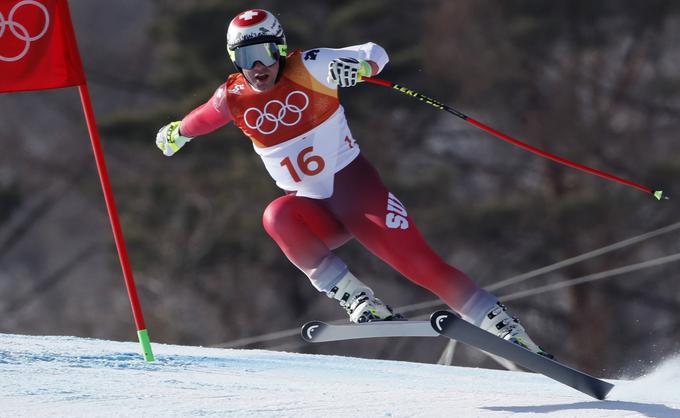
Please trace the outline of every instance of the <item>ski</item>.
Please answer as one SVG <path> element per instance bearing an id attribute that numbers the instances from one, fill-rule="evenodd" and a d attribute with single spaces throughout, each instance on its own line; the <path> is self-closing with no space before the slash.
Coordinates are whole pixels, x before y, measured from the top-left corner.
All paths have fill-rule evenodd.
<path id="1" fill-rule="evenodd" d="M 340 325 L 330 324 L 320 321 L 312 321 L 305 324 L 302 328 L 301 333 L 302 337 L 305 341 L 314 343 L 321 342 L 367 338 L 390 337 L 436 337 L 440 334 L 433 329 L 429 321 L 407 321 L 385 321 L 371 322 L 360 324 L 346 324 Z"/>
<path id="2" fill-rule="evenodd" d="M 597 399 L 604 399 L 614 385 L 569 367 L 549 358 L 536 354 L 520 346 L 500 338 L 465 321 L 455 313 L 447 311 L 438 311 L 433 313 L 430 320 L 432 328 L 441 335 L 467 344 L 492 354 L 497 355 L 514 362 L 530 370 L 539 373 Z"/>
<path id="3" fill-rule="evenodd" d="M 383 321 L 360 324 L 344 324 L 340 325 L 330 324 L 320 321 L 311 321 L 302 326 L 301 335 L 305 341 L 313 343 L 368 338 L 393 337 L 435 337 L 440 335 L 466 344 L 514 362 L 530 370 L 539 373 L 597 399 L 604 399 L 614 385 L 569 367 L 549 358 L 536 354 L 520 346 L 500 338 L 465 321 L 456 314 L 449 311 L 438 311 L 432 314 L 430 321 Z"/>

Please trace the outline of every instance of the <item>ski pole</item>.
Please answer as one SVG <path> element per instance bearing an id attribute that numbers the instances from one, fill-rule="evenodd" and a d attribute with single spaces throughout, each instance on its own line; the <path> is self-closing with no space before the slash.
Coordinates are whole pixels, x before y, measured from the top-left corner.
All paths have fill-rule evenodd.
<path id="1" fill-rule="evenodd" d="M 386 86 L 424 102 L 440 110 L 443 110 L 459 118 L 488 133 L 513 144 L 519 147 L 543 157 L 573 168 L 616 182 L 629 186 L 652 195 L 658 200 L 665 199 L 669 199 L 669 197 L 664 195 L 662 190 L 655 190 L 645 186 L 616 176 L 555 155 L 525 143 L 490 127 L 468 116 L 457 110 L 423 94 L 386 80 L 369 77 L 362 77 L 362 80 L 375 84 Z"/>

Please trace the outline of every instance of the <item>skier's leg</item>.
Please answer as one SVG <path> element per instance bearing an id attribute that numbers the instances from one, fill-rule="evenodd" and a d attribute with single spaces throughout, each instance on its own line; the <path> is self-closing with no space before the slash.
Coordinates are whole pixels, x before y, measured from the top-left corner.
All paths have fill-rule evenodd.
<path id="1" fill-rule="evenodd" d="M 430 290 L 467 320 L 484 329 L 526 347 L 535 352 L 545 354 L 528 336 L 523 328 L 515 318 L 510 317 L 495 296 L 481 288 L 465 274 L 442 260 L 425 241 L 403 204 L 384 186 L 377 172 L 367 160 L 361 156 L 336 175 L 334 196 L 324 202 L 351 234 L 373 253 L 415 283 Z"/>
<path id="2" fill-rule="evenodd" d="M 263 223 L 266 230 L 277 243 L 292 263 L 302 270 L 318 290 L 339 301 L 349 314 L 351 322 L 359 322 L 389 318 L 393 315 L 392 310 L 373 297 L 373 291 L 353 275 L 346 266 L 331 250 L 340 246 L 352 238 L 341 223 L 317 200 L 288 195 L 274 200 L 266 209 L 263 216 Z"/>
<path id="3" fill-rule="evenodd" d="M 313 284 L 318 290 L 328 292 L 347 271 L 347 266 L 330 251 L 351 239 L 351 236 L 332 214 L 314 200 L 289 194 L 278 198 L 269 204 L 263 215 L 263 225 L 268 234 L 273 238 L 290 261 L 309 277 Z"/>
<path id="4" fill-rule="evenodd" d="M 426 242 L 401 202 L 387 190 L 373 166 L 360 155 L 354 162 L 336 174 L 334 195 L 325 201 L 329 208 L 355 238 L 373 253 L 415 283 L 431 291 L 454 309 L 461 312 L 466 302 L 476 295 L 480 289 L 467 275 L 442 260 Z"/>

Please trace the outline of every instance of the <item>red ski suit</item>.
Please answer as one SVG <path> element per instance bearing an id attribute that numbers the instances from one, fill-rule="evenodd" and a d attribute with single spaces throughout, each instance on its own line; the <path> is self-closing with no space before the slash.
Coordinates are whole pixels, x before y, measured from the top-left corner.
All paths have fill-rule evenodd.
<path id="1" fill-rule="evenodd" d="M 210 132 L 232 121 L 252 140 L 255 151 L 262 157 L 265 166 L 277 183 L 287 194 L 271 202 L 264 212 L 263 223 L 266 230 L 290 260 L 307 275 L 320 291 L 329 291 L 347 268 L 331 251 L 355 238 L 370 251 L 412 281 L 434 293 L 454 309 L 460 310 L 464 304 L 479 288 L 470 278 L 442 260 L 425 241 L 405 207 L 385 186 L 374 168 L 359 152 L 359 148 L 348 127 L 337 94 L 337 88 L 325 79 L 329 61 L 340 56 L 373 61 L 381 70 L 387 61 L 387 56 L 382 48 L 372 43 L 341 49 L 318 49 L 294 52 L 288 56 L 281 76 L 273 88 L 265 92 L 254 91 L 241 73 L 232 74 L 207 102 L 193 111 L 182 120 L 180 127 L 183 136 L 194 137 Z"/>

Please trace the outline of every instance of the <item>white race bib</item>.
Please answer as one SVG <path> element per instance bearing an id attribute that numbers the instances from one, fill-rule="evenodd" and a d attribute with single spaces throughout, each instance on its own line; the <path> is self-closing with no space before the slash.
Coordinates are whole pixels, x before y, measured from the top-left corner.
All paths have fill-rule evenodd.
<path id="1" fill-rule="evenodd" d="M 334 174 L 345 167 L 359 155 L 359 148 L 354 140 L 348 127 L 342 105 L 334 114 L 315 128 L 303 135 L 274 146 L 265 148 L 254 147 L 255 151 L 260 155 L 268 172 L 276 182 L 277 186 L 287 191 L 295 191 L 297 195 L 317 199 L 324 199 L 333 195 Z"/>

